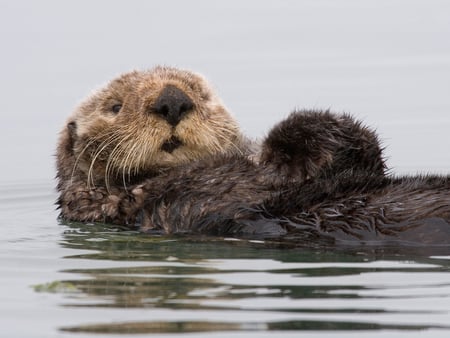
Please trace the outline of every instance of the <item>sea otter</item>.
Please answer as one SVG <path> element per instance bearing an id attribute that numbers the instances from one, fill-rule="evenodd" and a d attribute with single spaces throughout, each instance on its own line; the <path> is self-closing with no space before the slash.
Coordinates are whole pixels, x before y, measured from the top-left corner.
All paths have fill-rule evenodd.
<path id="1" fill-rule="evenodd" d="M 206 156 L 232 155 L 247 156 L 255 152 L 255 145 L 242 135 L 238 125 L 209 84 L 202 76 L 189 71 L 168 67 L 156 67 L 148 71 L 135 71 L 121 75 L 91 95 L 78 106 L 68 120 L 60 135 L 57 151 L 57 167 L 58 189 L 60 193 L 59 204 L 63 218 L 84 221 L 106 221 L 104 209 L 115 208 L 115 204 L 125 195 L 133 183 L 139 182 L 143 179 L 157 176 L 167 170 L 197 160 Z"/>
<path id="2" fill-rule="evenodd" d="M 258 148 L 241 134 L 236 123 L 202 77 L 191 72 L 165 67 L 158 67 L 150 71 L 128 73 L 114 80 L 86 100 L 69 119 L 60 137 L 57 154 L 59 203 L 62 219 L 114 223 L 159 233 L 181 233 L 260 238 L 278 238 L 298 241 L 365 242 L 408 241 L 424 243 L 450 243 L 450 186 L 448 177 L 422 177 L 396 178 L 386 175 L 386 167 L 376 134 L 348 115 L 321 111 L 296 111 L 273 128 Z"/>

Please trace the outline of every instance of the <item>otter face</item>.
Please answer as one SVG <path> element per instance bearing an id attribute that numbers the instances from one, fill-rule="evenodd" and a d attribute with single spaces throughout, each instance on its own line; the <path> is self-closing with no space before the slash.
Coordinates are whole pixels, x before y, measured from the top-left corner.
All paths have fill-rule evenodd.
<path id="1" fill-rule="evenodd" d="M 69 169 L 62 167 L 70 165 L 70 177 L 83 175 L 90 186 L 104 182 L 108 185 L 109 181 L 118 179 L 127 182 L 134 178 L 192 161 L 209 155 L 239 153 L 242 147 L 242 139 L 238 126 L 204 78 L 191 72 L 167 67 L 157 67 L 149 71 L 134 71 L 120 76 L 92 95 L 75 110 L 63 132 L 58 149 L 58 176 L 63 177 L 69 175 Z"/>

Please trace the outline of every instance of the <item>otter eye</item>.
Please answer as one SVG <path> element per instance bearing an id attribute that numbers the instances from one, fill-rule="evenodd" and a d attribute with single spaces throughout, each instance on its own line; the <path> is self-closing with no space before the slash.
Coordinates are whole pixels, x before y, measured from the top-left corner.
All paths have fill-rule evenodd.
<path id="1" fill-rule="evenodd" d="M 122 105 L 120 104 L 116 104 L 112 106 L 111 111 L 116 114 L 119 113 L 122 107 Z"/>

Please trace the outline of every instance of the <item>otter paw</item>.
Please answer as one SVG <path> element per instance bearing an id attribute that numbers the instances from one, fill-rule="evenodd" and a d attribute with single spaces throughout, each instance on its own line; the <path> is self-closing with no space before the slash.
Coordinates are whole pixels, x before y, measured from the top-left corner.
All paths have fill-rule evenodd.
<path id="1" fill-rule="evenodd" d="M 261 153 L 261 162 L 274 168 L 278 173 L 291 180 L 302 181 L 323 175 L 335 175 L 347 171 L 361 171 L 373 174 L 384 175 L 386 168 L 377 136 L 374 132 L 346 114 L 334 114 L 327 111 L 305 111 L 294 111 L 288 118 L 281 122 L 272 129 L 263 143 Z"/>
<path id="2" fill-rule="evenodd" d="M 106 202 L 102 204 L 101 209 L 104 218 L 109 219 L 113 219 L 117 217 L 119 208 L 120 201 L 120 197 L 116 195 L 110 195 L 106 198 Z"/>

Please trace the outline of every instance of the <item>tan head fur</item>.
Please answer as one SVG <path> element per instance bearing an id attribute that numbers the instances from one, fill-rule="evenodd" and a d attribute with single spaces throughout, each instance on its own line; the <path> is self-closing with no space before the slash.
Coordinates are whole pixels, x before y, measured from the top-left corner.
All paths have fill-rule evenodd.
<path id="1" fill-rule="evenodd" d="M 246 151 L 246 143 L 241 135 L 238 126 L 211 87 L 202 76 L 188 71 L 167 67 L 157 67 L 147 71 L 135 71 L 121 75 L 90 96 L 76 109 L 67 122 L 61 134 L 57 151 L 57 166 L 60 190 L 69 182 L 75 180 L 84 180 L 89 188 L 98 185 L 108 186 L 114 182 L 127 182 L 136 177 L 140 177 L 211 155 L 241 153 Z"/>

